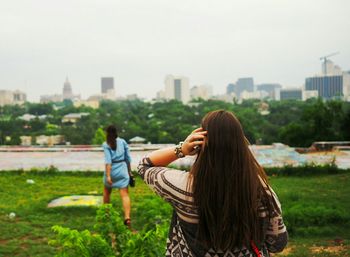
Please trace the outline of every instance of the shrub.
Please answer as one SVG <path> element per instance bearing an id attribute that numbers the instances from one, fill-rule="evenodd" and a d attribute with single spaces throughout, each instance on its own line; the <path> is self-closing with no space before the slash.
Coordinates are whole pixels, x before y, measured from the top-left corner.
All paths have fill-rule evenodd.
<path id="1" fill-rule="evenodd" d="M 71 257 L 82 256 L 86 257 L 103 256 L 123 256 L 153 257 L 165 255 L 165 243 L 168 227 L 166 223 L 160 224 L 156 224 L 154 228 L 148 231 L 144 229 L 138 233 L 130 231 L 123 223 L 123 221 L 119 214 L 113 209 L 112 205 L 108 204 L 100 207 L 97 211 L 95 229 L 97 233 L 93 235 L 87 230 L 80 232 L 67 228 L 63 228 L 59 226 L 54 226 L 53 229 L 57 234 L 57 239 L 49 241 L 51 245 L 58 246 L 59 252 L 58 257 Z"/>
<path id="2" fill-rule="evenodd" d="M 347 223 L 350 218 L 350 216 L 347 212 L 342 209 L 337 208 L 333 208 L 322 205 L 316 205 L 296 204 L 291 207 L 284 210 L 284 220 L 288 229 L 289 233 L 293 235 L 304 236 L 326 235 L 329 231 L 329 228 L 335 225 L 342 225 Z"/>
<path id="3" fill-rule="evenodd" d="M 64 228 L 60 226 L 52 226 L 53 231 L 57 233 L 57 239 L 49 241 L 49 244 L 53 246 L 60 246 L 59 251 L 56 257 L 82 256 L 85 257 L 110 257 L 114 256 L 112 249 L 103 238 L 99 235 L 93 235 L 87 230 L 80 232 L 76 230 L 72 230 L 68 228 Z"/>
<path id="4" fill-rule="evenodd" d="M 286 176 L 304 176 L 317 175 L 336 174 L 350 172 L 349 168 L 348 170 L 339 169 L 334 163 L 329 163 L 331 164 L 323 165 L 315 165 L 309 164 L 301 166 L 293 167 L 295 166 L 273 167 L 268 167 L 264 168 L 265 171 L 267 175 L 272 176 L 276 175 L 279 176 L 279 175 Z"/>

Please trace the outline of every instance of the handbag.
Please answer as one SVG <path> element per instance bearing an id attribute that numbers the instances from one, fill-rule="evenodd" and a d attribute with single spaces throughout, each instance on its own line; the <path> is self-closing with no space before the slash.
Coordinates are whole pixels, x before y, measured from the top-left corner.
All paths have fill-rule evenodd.
<path id="1" fill-rule="evenodd" d="M 251 242 L 251 246 L 256 256 L 257 257 L 261 257 L 260 251 L 258 249 L 256 245 L 252 240 Z"/>
<path id="2" fill-rule="evenodd" d="M 129 176 L 129 186 L 131 187 L 135 187 L 135 180 L 133 176 Z"/>

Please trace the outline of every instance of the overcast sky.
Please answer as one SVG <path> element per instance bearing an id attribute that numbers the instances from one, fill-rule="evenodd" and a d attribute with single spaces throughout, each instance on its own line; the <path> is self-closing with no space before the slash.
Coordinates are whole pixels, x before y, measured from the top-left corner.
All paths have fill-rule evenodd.
<path id="1" fill-rule="evenodd" d="M 117 95 L 122 96 L 134 93 L 147 98 L 154 97 L 157 91 L 164 88 L 164 79 L 167 74 L 182 75 L 189 77 L 191 86 L 201 84 L 212 84 L 215 93 L 223 93 L 227 84 L 235 81 L 240 77 L 253 76 L 256 84 L 268 82 L 277 82 L 286 87 L 297 87 L 303 84 L 306 77 L 320 72 L 320 56 L 339 51 L 339 55 L 334 56 L 332 60 L 346 70 L 350 70 L 350 0 L 344 0 L 205 0 L 61 0 L 57 1 L 39 0 L 0 0 L 0 89 L 19 89 L 26 92 L 30 100 L 39 100 L 39 95 L 61 93 L 65 77 L 69 76 L 74 92 L 86 97 L 100 91 L 100 76 L 114 76 Z"/>

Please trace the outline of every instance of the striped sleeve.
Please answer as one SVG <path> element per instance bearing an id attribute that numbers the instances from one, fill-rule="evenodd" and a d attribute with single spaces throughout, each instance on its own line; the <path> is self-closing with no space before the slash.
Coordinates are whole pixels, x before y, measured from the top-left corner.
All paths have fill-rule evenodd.
<path id="1" fill-rule="evenodd" d="M 287 244 L 288 240 L 288 233 L 282 217 L 282 212 L 281 205 L 277 196 L 270 186 L 270 193 L 268 193 L 271 197 L 273 209 L 272 213 L 269 214 L 269 221 L 266 232 L 266 236 L 265 243 L 269 251 L 273 253 L 280 252 L 284 249 Z"/>
<path id="2" fill-rule="evenodd" d="M 193 199 L 192 194 L 186 190 L 187 187 L 188 173 L 184 171 L 173 169 L 166 167 L 155 167 L 149 158 L 145 157 L 140 162 L 138 166 L 138 172 L 144 181 L 152 190 L 166 201 L 170 203 L 175 209 L 178 215 L 184 220 L 188 222 L 194 222 L 198 219 L 197 212 L 195 208 L 193 208 Z"/>

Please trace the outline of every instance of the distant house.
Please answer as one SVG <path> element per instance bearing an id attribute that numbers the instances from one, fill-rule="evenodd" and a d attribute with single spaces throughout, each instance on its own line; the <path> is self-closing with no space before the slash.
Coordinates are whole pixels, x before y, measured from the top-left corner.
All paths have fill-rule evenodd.
<path id="1" fill-rule="evenodd" d="M 48 118 L 48 117 L 52 117 L 52 115 L 40 115 L 38 116 L 30 114 L 26 113 L 28 114 L 25 114 L 21 116 L 20 116 L 17 118 L 28 122 L 37 118 L 40 120 L 44 120 Z"/>
<path id="2" fill-rule="evenodd" d="M 36 119 L 36 116 L 31 114 L 25 114 L 23 115 L 18 117 L 18 119 L 20 119 L 26 121 L 30 121 Z"/>
<path id="3" fill-rule="evenodd" d="M 20 136 L 21 144 L 23 146 L 30 146 L 32 142 L 32 137 L 30 136 Z"/>
<path id="4" fill-rule="evenodd" d="M 66 123 L 70 122 L 71 123 L 75 123 L 79 120 L 84 116 L 88 116 L 90 114 L 88 113 L 72 113 L 65 115 L 62 119 L 62 123 Z"/>
<path id="5" fill-rule="evenodd" d="M 91 100 L 81 100 L 73 102 L 74 107 L 76 107 L 85 106 L 90 107 L 94 109 L 98 109 L 99 107 L 99 101 Z"/>
<path id="6" fill-rule="evenodd" d="M 60 135 L 55 135 L 49 136 L 41 135 L 36 137 L 36 144 L 41 145 L 47 145 L 51 146 L 54 145 L 63 144 L 64 142 L 64 136 Z"/>
<path id="7" fill-rule="evenodd" d="M 145 142 L 146 140 L 147 139 L 137 136 L 135 137 L 130 139 L 129 142 L 132 144 L 141 144 Z"/>

